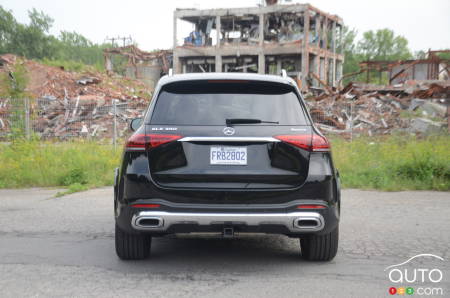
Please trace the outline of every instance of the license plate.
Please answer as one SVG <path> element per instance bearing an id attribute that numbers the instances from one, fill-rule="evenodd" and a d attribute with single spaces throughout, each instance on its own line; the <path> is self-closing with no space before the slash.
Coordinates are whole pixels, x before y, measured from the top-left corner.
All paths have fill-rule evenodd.
<path id="1" fill-rule="evenodd" d="M 247 147 L 235 147 L 215 146 L 210 147 L 210 165 L 247 165 Z"/>

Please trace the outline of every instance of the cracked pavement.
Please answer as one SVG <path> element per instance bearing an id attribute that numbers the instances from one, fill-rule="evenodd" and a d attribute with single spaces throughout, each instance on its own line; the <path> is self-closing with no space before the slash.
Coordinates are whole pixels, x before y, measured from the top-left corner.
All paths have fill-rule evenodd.
<path id="1" fill-rule="evenodd" d="M 121 261 L 116 257 L 114 247 L 113 188 L 100 188 L 59 198 L 52 197 L 59 190 L 39 189 L 0 190 L 0 292 L 2 297 L 55 296 L 103 297 L 122 296 L 147 297 L 151 296 L 180 297 L 227 297 L 234 296 L 257 297 L 363 297 L 386 297 L 390 286 L 402 286 L 390 282 L 384 269 L 388 266 L 400 263 L 417 254 L 428 253 L 444 257 L 436 266 L 443 272 L 443 281 L 432 286 L 442 287 L 447 298 L 450 292 L 450 192 L 388 192 L 344 190 L 342 194 L 342 215 L 340 229 L 340 245 L 337 257 L 330 263 L 310 262 L 301 259 L 298 240 L 276 235 L 241 235 L 233 239 L 202 236 L 186 236 L 153 238 L 151 258 L 143 261 Z M 422 260 L 421 267 L 430 264 L 427 260 Z M 420 284 L 411 284 L 414 288 Z"/>

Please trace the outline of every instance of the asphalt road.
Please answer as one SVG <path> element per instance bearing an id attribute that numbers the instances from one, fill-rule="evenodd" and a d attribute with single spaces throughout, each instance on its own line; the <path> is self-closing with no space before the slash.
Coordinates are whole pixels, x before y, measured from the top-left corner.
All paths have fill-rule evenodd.
<path id="1" fill-rule="evenodd" d="M 442 281 L 431 286 L 442 288 L 446 297 L 450 297 L 450 193 L 438 192 L 384 192 L 345 190 L 343 196 L 340 245 L 337 257 L 330 263 L 310 262 L 301 259 L 298 240 L 276 235 L 249 235 L 231 239 L 191 236 L 154 239 L 151 258 L 144 261 L 121 261 L 116 257 L 114 249 L 112 188 L 102 188 L 54 199 L 55 190 L 32 189 L 22 190 L 0 190 L 0 297 L 49 296 L 105 297 L 118 296 L 151 297 L 165 296 L 170 297 L 301 297 L 386 297 L 390 286 L 400 286 L 389 281 L 385 267 L 405 261 L 414 255 L 426 253 L 441 256 L 445 261 L 430 260 L 423 256 L 419 266 L 437 266 L 443 273 Z M 421 284 L 416 282 L 412 285 L 416 290 Z"/>

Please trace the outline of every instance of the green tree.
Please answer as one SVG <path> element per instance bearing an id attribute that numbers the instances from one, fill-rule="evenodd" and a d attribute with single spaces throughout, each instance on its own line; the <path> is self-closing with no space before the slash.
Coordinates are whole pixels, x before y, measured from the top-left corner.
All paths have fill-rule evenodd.
<path id="1" fill-rule="evenodd" d="M 4 53 L 5 52 L 10 40 L 16 29 L 17 23 L 14 17 L 11 12 L 12 11 L 5 10 L 1 5 L 0 7 L 0 53 Z"/>
<path id="2" fill-rule="evenodd" d="M 12 53 L 29 58 L 36 58 L 40 59 L 46 57 L 53 57 L 56 51 L 55 38 L 47 33 L 52 26 L 53 20 L 42 12 L 39 12 L 35 9 L 30 10 L 28 14 L 31 22 L 27 25 L 18 23 L 10 12 L 0 7 L 0 49 L 1 53 Z"/>
<path id="3" fill-rule="evenodd" d="M 386 28 L 375 31 L 371 30 L 363 33 L 363 38 L 358 42 L 357 49 L 362 59 L 367 60 L 375 61 L 398 60 L 411 59 L 412 55 L 408 47 L 408 43 L 407 39 L 401 36 L 396 36 L 392 30 Z"/>
<path id="4" fill-rule="evenodd" d="M 61 31 L 58 40 L 61 42 L 59 55 L 59 59 L 75 61 L 93 65 L 99 64 L 103 65 L 103 49 L 108 45 L 101 45 L 95 44 L 88 39 L 82 35 L 75 32 Z"/>
<path id="5" fill-rule="evenodd" d="M 0 54 L 10 53 L 25 57 L 29 59 L 37 59 L 52 65 L 72 65 L 81 66 L 85 64 L 95 65 L 99 69 L 103 68 L 103 55 L 102 50 L 108 45 L 99 45 L 92 42 L 82 35 L 74 32 L 61 31 L 58 38 L 48 33 L 53 24 L 53 19 L 44 13 L 33 8 L 28 13 L 30 20 L 28 24 L 24 24 L 18 23 L 11 12 L 0 6 Z"/>
<path id="6" fill-rule="evenodd" d="M 344 55 L 344 59 L 343 70 L 344 74 L 352 73 L 358 71 L 359 67 L 359 56 L 356 50 L 356 45 L 355 41 L 357 34 L 356 29 L 351 29 L 346 26 L 343 27 L 342 44 L 342 48 Z"/>

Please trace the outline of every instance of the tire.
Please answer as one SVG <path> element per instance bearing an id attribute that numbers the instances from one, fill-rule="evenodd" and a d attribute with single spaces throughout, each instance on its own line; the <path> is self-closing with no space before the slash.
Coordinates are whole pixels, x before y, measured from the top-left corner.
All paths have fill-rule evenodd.
<path id="1" fill-rule="evenodd" d="M 321 235 L 312 235 L 305 238 L 300 239 L 300 243 L 302 255 L 302 257 L 308 260 L 313 261 L 330 261 L 336 256 L 338 247 L 339 232 L 339 228 L 337 226 L 334 230 L 327 234 Z"/>
<path id="2" fill-rule="evenodd" d="M 138 260 L 148 258 L 150 254 L 151 242 L 151 237 L 146 235 L 134 234 L 130 234 L 123 231 L 116 223 L 115 228 L 115 246 L 117 255 L 120 259 L 125 260 Z"/>

